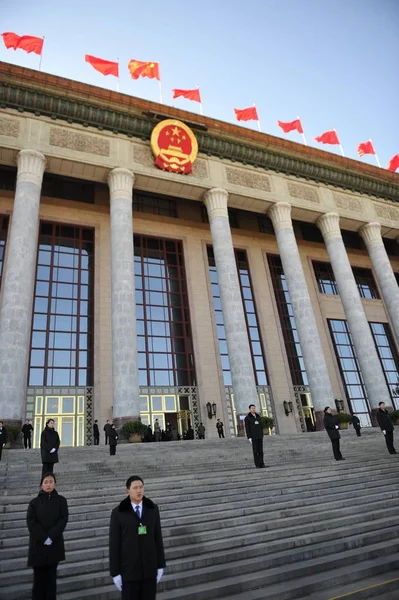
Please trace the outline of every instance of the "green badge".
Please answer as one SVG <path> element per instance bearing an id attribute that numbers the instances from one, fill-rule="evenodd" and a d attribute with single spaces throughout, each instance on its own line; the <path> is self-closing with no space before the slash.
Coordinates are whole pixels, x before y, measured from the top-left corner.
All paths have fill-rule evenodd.
<path id="1" fill-rule="evenodd" d="M 257 425 L 259 424 L 259 421 L 257 420 L 255 420 L 254 424 Z"/>
<path id="2" fill-rule="evenodd" d="M 147 530 L 146 526 L 140 525 L 138 529 L 138 533 L 139 535 L 143 535 L 147 534 Z"/>

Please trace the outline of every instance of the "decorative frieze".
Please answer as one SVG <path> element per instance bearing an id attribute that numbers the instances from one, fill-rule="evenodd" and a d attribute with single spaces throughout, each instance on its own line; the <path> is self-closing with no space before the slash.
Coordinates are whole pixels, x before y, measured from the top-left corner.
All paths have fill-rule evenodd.
<path id="1" fill-rule="evenodd" d="M 4 118 L 0 118 L 0 135 L 17 138 L 19 137 L 20 129 L 20 121 Z"/>
<path id="2" fill-rule="evenodd" d="M 294 182 L 289 181 L 287 184 L 289 193 L 291 197 L 298 199 L 304 200 L 315 203 L 319 203 L 320 201 L 317 191 L 314 187 L 304 185 Z"/>
<path id="3" fill-rule="evenodd" d="M 386 219 L 395 221 L 399 221 L 399 210 L 393 206 L 378 204 L 375 203 L 374 206 L 375 212 L 377 216 Z"/>
<path id="4" fill-rule="evenodd" d="M 357 198 L 349 196 L 348 195 L 334 192 L 333 195 L 334 200 L 337 207 L 354 212 L 361 213 L 363 212 L 362 204 Z"/>
<path id="5" fill-rule="evenodd" d="M 149 146 L 136 144 L 133 147 L 133 158 L 134 162 L 148 167 L 154 167 L 154 159 L 151 150 Z"/>
<path id="6" fill-rule="evenodd" d="M 249 170 L 226 166 L 226 171 L 227 181 L 231 184 L 240 186 L 252 189 L 256 189 L 268 192 L 271 192 L 271 184 L 268 176 Z"/>
<path id="7" fill-rule="evenodd" d="M 198 158 L 197 158 L 193 164 L 192 169 L 192 175 L 197 178 L 200 179 L 206 179 L 209 177 L 208 168 L 206 160 Z"/>
<path id="8" fill-rule="evenodd" d="M 75 151 L 102 156 L 110 156 L 110 143 L 107 139 L 97 136 L 78 132 L 66 129 L 51 127 L 50 130 L 50 145 L 69 149 Z"/>

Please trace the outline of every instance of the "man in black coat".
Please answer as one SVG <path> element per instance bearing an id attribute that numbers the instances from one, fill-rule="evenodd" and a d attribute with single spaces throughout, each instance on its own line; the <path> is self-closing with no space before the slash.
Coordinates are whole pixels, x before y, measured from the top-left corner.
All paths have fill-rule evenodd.
<path id="1" fill-rule="evenodd" d="M 352 415 L 352 424 L 355 430 L 358 437 L 361 437 L 361 426 L 359 418 L 355 415 Z"/>
<path id="2" fill-rule="evenodd" d="M 113 455 L 112 456 L 116 454 L 116 448 L 118 441 L 118 436 L 117 431 L 114 424 L 113 423 L 110 427 L 108 434 L 109 441 L 110 455 Z"/>
<path id="3" fill-rule="evenodd" d="M 34 577 L 32 600 L 56 600 L 56 588 L 57 566 L 59 562 L 65 560 L 63 533 L 68 521 L 68 507 L 66 499 L 57 493 L 55 486 L 56 481 L 53 473 L 47 473 L 42 477 L 41 490 L 36 498 L 30 501 L 27 513 L 27 524 L 30 534 L 29 545 L 28 566 L 33 567 Z"/>
<path id="4" fill-rule="evenodd" d="M 219 420 L 221 419 L 217 419 L 216 426 L 219 437 L 220 438 L 224 438 L 224 424 Z"/>
<path id="5" fill-rule="evenodd" d="M 5 428 L 4 427 L 3 421 L 0 421 L 0 462 L 1 460 L 3 447 L 4 447 L 7 441 L 7 432 Z"/>
<path id="6" fill-rule="evenodd" d="M 99 445 L 100 434 L 98 424 L 98 420 L 95 420 L 94 424 L 93 425 L 93 435 L 94 445 Z"/>
<path id="7" fill-rule="evenodd" d="M 165 566 L 165 560 L 159 511 L 158 507 L 148 498 L 144 496 L 144 482 L 139 476 L 131 476 L 126 483 L 126 489 L 127 497 L 112 511 L 110 523 L 109 538 L 110 573 L 118 590 L 122 592 L 122 600 L 156 600 L 156 587 L 162 577 Z"/>
<path id="8" fill-rule="evenodd" d="M 110 424 L 109 420 L 107 420 L 105 426 L 104 424 L 103 430 L 105 434 L 105 445 L 109 444 L 108 443 L 109 432 L 111 428 L 111 424 Z"/>
<path id="9" fill-rule="evenodd" d="M 328 435 L 331 439 L 334 457 L 338 461 L 345 460 L 342 455 L 340 449 L 340 438 L 339 427 L 336 422 L 335 418 L 330 407 L 325 407 L 324 412 L 324 426 Z"/>
<path id="10" fill-rule="evenodd" d="M 254 404 L 249 405 L 250 412 L 245 418 L 245 429 L 247 437 L 252 444 L 253 455 L 256 468 L 265 468 L 263 449 L 263 429 L 261 423 L 261 416 L 256 412 L 256 408 Z"/>
<path id="11" fill-rule="evenodd" d="M 60 439 L 58 433 L 54 428 L 55 423 L 53 419 L 49 419 L 46 423 L 46 426 L 41 435 L 41 440 L 40 444 L 42 463 L 43 464 L 42 471 L 42 476 L 46 473 L 53 473 L 54 464 L 59 462 L 58 451 L 60 444 Z"/>
<path id="12" fill-rule="evenodd" d="M 23 435 L 24 444 L 24 448 L 27 449 L 31 449 L 31 435 L 33 431 L 33 428 L 31 424 L 29 419 L 26 419 L 24 424 L 22 427 L 21 431 Z"/>
<path id="13" fill-rule="evenodd" d="M 390 454 L 397 454 L 396 450 L 394 447 L 394 426 L 388 412 L 385 407 L 385 402 L 379 402 L 379 409 L 377 413 L 377 420 L 380 427 L 385 437 L 387 448 Z"/>

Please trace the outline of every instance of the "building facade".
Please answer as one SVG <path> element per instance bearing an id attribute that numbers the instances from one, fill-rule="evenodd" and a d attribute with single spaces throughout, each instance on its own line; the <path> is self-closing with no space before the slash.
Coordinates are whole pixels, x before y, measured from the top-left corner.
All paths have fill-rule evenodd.
<path id="1" fill-rule="evenodd" d="M 324 406 L 330 405 L 358 415 L 365 427 L 371 425 L 379 400 L 399 410 L 399 245 L 399 175 L 332 154 L 194 114 L 0 62 L 0 419 L 17 424 L 27 416 L 34 421 L 36 445 L 45 420 L 54 416 L 65 446 L 91 443 L 92 420 L 114 419 L 117 424 L 140 416 L 144 423 L 169 423 L 181 432 L 203 421 L 209 437 L 216 437 L 216 417 L 224 422 L 228 435 L 238 434 L 251 401 L 266 415 L 274 417 L 277 434 L 311 431 L 319 424 Z M 188 175 L 161 169 L 155 164 L 149 141 L 153 129 L 168 118 L 189 126 L 198 143 L 199 153 Z"/>

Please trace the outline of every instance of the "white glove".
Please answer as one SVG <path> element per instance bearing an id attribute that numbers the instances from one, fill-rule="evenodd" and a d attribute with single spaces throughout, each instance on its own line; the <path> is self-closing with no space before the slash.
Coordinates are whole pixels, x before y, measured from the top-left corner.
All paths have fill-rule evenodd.
<path id="1" fill-rule="evenodd" d="M 113 577 L 113 581 L 116 587 L 119 591 L 122 591 L 122 579 L 121 575 L 116 575 L 118 576 Z"/>
<path id="2" fill-rule="evenodd" d="M 386 434 L 386 430 L 384 430 L 382 431 L 385 436 Z"/>
<path id="3" fill-rule="evenodd" d="M 56 452 L 56 448 L 52 448 L 50 451 L 51 454 L 55 452 Z"/>
<path id="4" fill-rule="evenodd" d="M 52 545 L 52 541 L 49 537 L 45 540 L 44 545 L 48 546 Z"/>
<path id="5" fill-rule="evenodd" d="M 339 429 L 339 426 L 337 425 L 334 426 L 336 427 L 334 428 Z"/>
<path id="6" fill-rule="evenodd" d="M 249 442 L 252 443 L 252 439 L 250 438 L 248 438 Z"/>
<path id="7" fill-rule="evenodd" d="M 164 569 L 162 568 L 157 570 L 157 585 L 160 582 L 164 572 Z"/>

